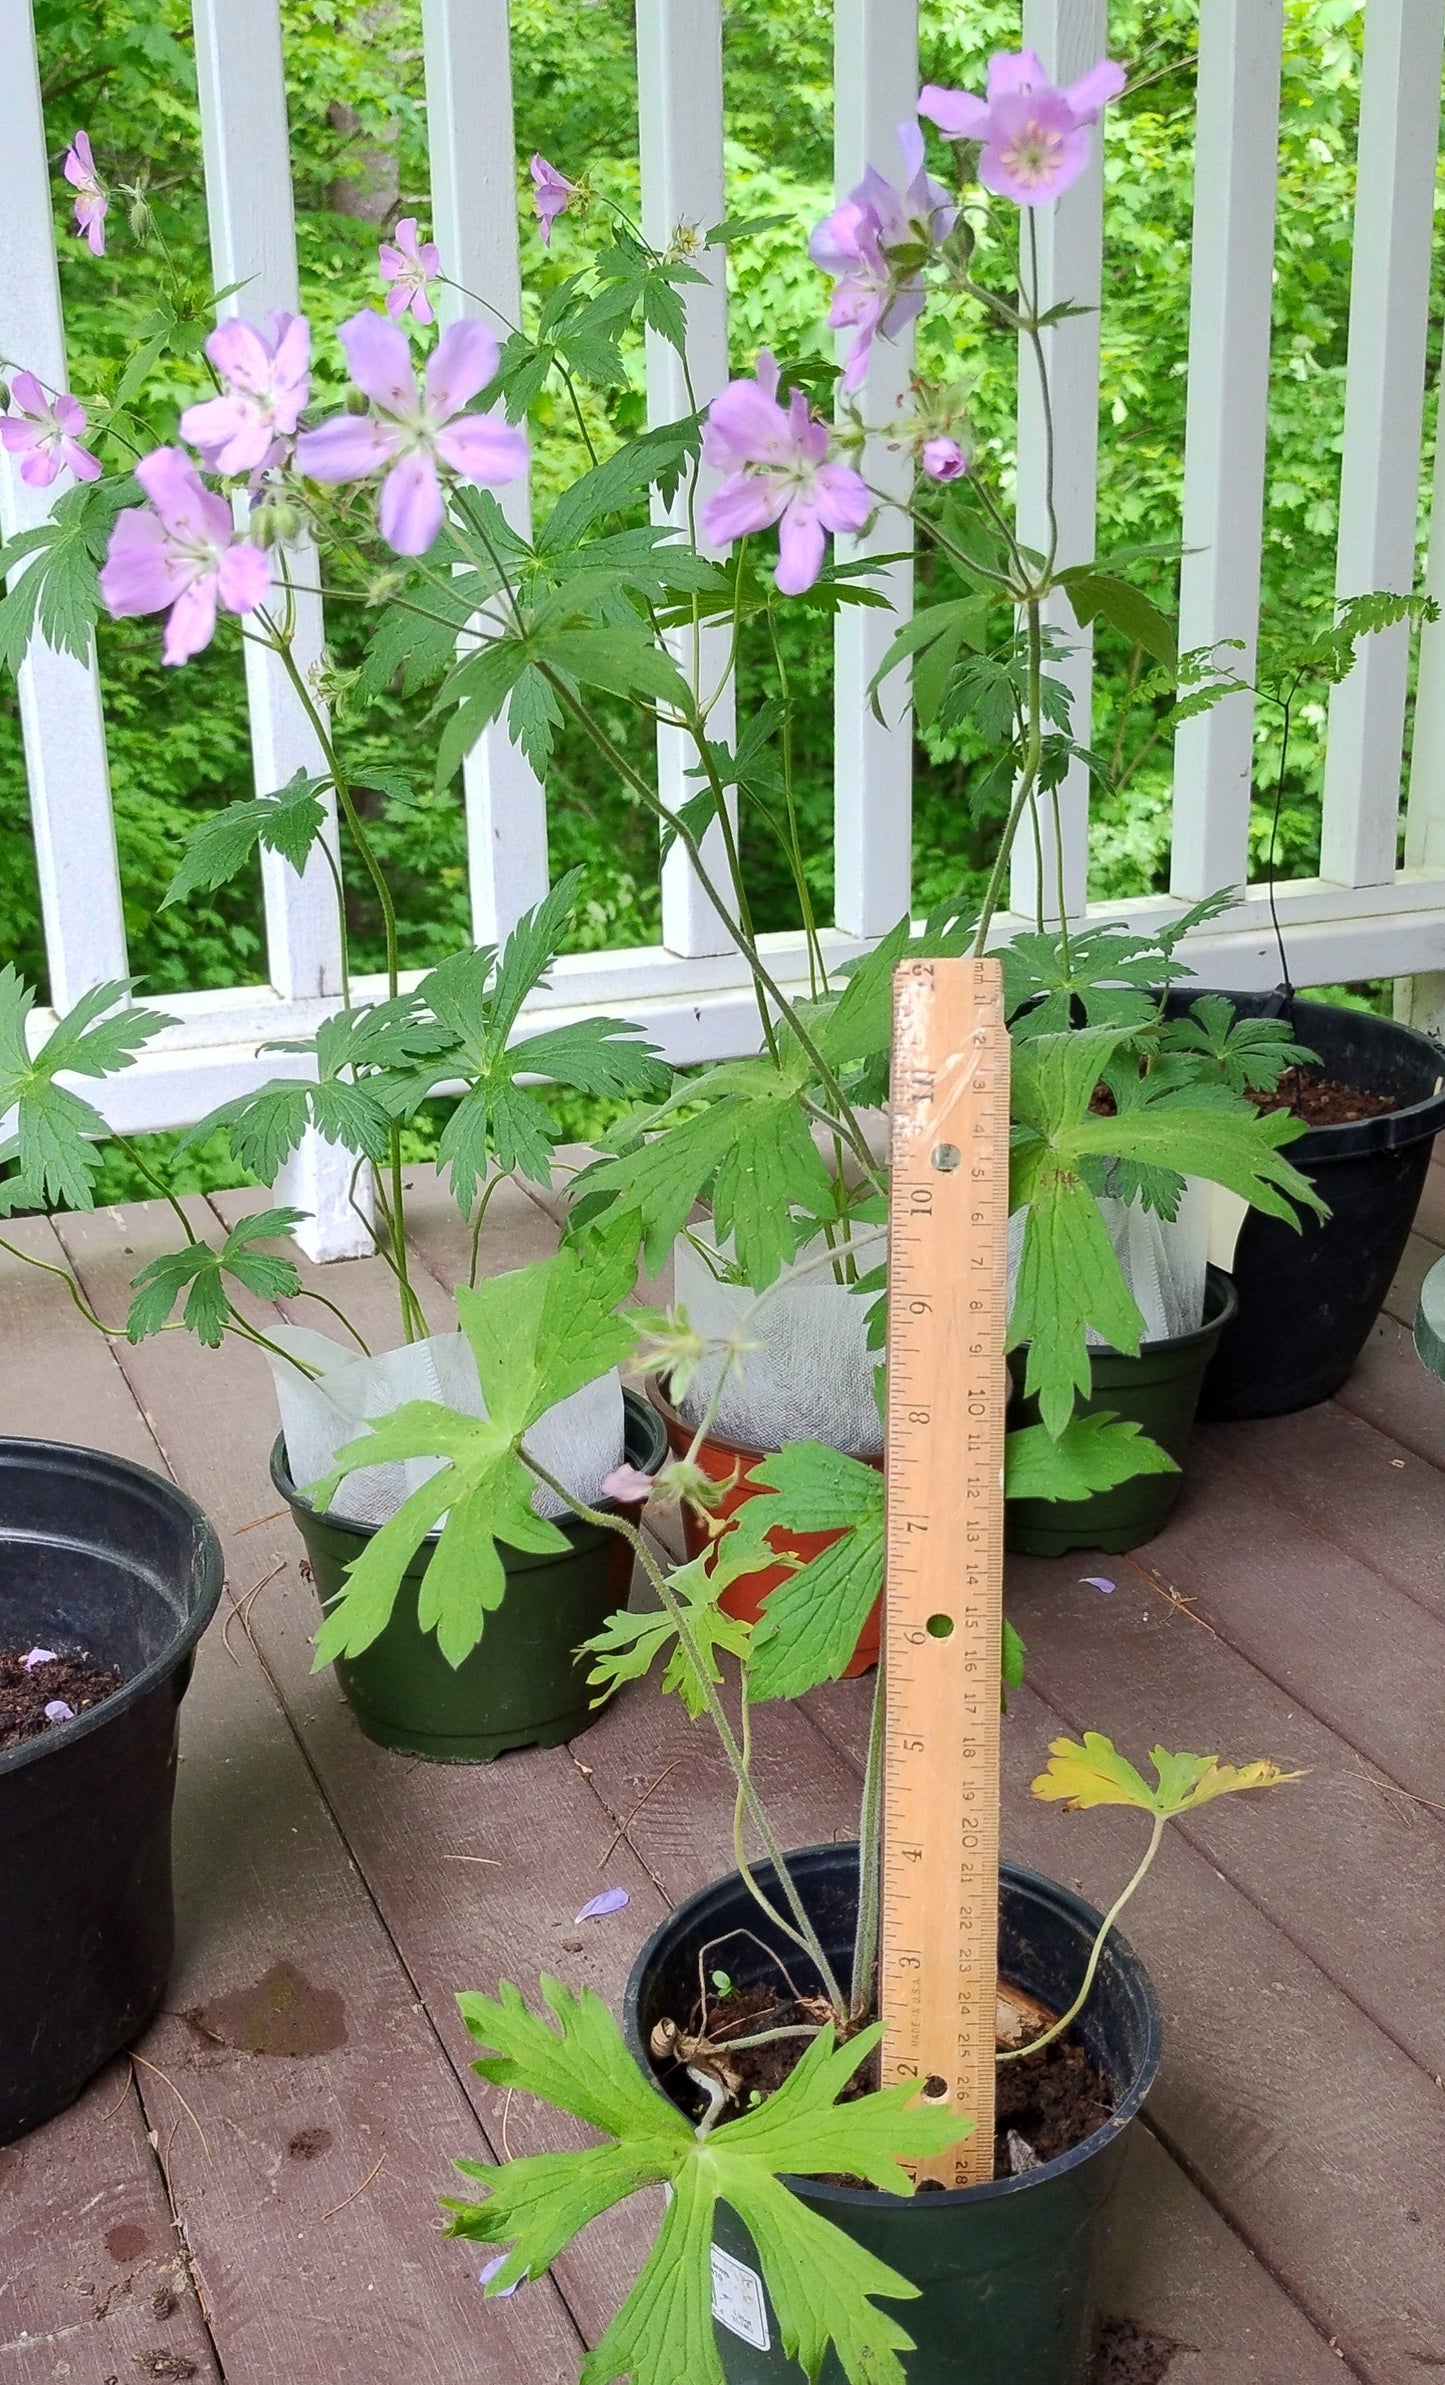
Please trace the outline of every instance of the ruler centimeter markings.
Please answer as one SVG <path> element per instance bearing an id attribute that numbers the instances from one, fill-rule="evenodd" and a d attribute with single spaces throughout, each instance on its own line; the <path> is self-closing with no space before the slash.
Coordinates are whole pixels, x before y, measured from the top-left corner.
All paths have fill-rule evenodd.
<path id="1" fill-rule="evenodd" d="M 974 2120 L 972 2136 L 936 2161 L 914 2165 L 916 2177 L 962 2187 L 993 2177 L 997 1957 L 1009 1114 L 1007 1030 L 997 961 L 914 959 L 895 971 L 887 1359 L 885 1764 L 881 1984 L 883 2084 L 916 2078 L 924 2096 Z"/>

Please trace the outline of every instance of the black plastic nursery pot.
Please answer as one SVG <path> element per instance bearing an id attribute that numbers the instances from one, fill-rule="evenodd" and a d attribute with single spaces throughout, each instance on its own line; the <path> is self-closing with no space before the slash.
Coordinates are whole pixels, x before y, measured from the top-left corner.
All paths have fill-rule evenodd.
<path id="1" fill-rule="evenodd" d="M 1106 1349 L 1091 1351 L 1091 1391 L 1078 1413 L 1109 1412 L 1136 1423 L 1182 1467 L 1208 1367 L 1240 1307 L 1233 1281 L 1212 1267 L 1207 1272 L 1203 1322 L 1189 1334 L 1142 1343 L 1137 1357 Z M 1083 1547 L 1117 1555 L 1144 1544 L 1164 1528 L 1182 1487 L 1182 1473 L 1139 1475 L 1080 1501 L 1009 1500 L 1005 1507 L 1007 1547 L 1021 1554 L 1052 1556 Z M 1020 1398 L 1009 1405 L 1010 1429 L 1038 1422 L 1037 1402 Z"/>
<path id="2" fill-rule="evenodd" d="M 903 2361 L 911 2385 L 1084 2385 L 1098 2330 L 1095 2277 L 1097 2256 L 1130 2125 L 1153 2084 L 1161 2052 L 1161 2017 L 1147 1973 L 1124 1939 L 1112 1935 L 1079 2027 L 1089 2053 L 1108 2078 L 1116 2107 L 1109 2121 L 1072 2151 L 1021 2175 L 966 2189 L 898 2197 L 806 2179 L 789 2182 L 802 2201 L 918 2286 L 920 2298 L 887 2304 L 917 2346 Z M 727 1971 L 744 1987 L 764 1977 L 774 1934 L 739 1876 L 734 1873 L 690 1898 L 670 1915 L 640 1952 L 626 1990 L 625 2025 L 634 2057 L 650 2068 L 644 2049 L 658 2019 L 688 2015 L 696 2003 L 700 1954 L 717 1961 L 724 1940 Z M 1076 1895 L 1032 1872 L 1006 1863 L 1001 1870 L 1000 1969 L 1005 1980 L 1054 2009 L 1064 2009 L 1080 1986 L 1100 1917 Z M 719 2206 L 714 2249 L 714 2316 L 727 2385 L 801 2385 L 802 2370 L 784 2356 L 752 2240 L 731 2210 Z M 789 1857 L 790 1869 L 831 1961 L 848 1977 L 859 1880 L 857 1846 L 827 1844 Z M 817 1988 L 804 1956 L 776 1941 L 801 1991 Z M 842 2385 L 842 2370 L 830 2354 L 823 2385 Z M 777 1896 L 774 1867 L 762 1863 L 756 1875 Z"/>
<path id="3" fill-rule="evenodd" d="M 1341 1387 L 1370 1334 L 1406 1245 L 1436 1134 L 1445 1124 L 1445 1053 L 1430 1037 L 1388 1018 L 1297 998 L 1284 1009 L 1299 1042 L 1318 1054 L 1326 1077 L 1398 1100 L 1396 1110 L 1359 1122 L 1313 1128 L 1287 1148 L 1286 1157 L 1314 1186 L 1331 1211 L 1324 1222 L 1305 1214 L 1298 1233 L 1287 1223 L 1251 1209 L 1241 1229 L 1232 1272 L 1239 1294 L 1239 1314 L 1224 1333 L 1205 1379 L 1199 1413 L 1209 1421 L 1257 1419 L 1318 1404 Z M 1276 1007 L 1272 996 L 1229 993 L 1227 997 L 1242 1016 L 1261 1016 Z M 1192 985 L 1172 990 L 1167 1008 L 1177 1015 L 1205 990 Z"/>
<path id="4" fill-rule="evenodd" d="M 418 1617 L 418 1587 L 441 1534 L 429 1533 L 403 1577 L 393 1614 L 377 1640 L 360 1655 L 335 1663 L 340 1686 L 366 1736 L 386 1747 L 443 1762 L 484 1763 L 511 1749 L 559 1744 L 576 1736 L 598 1718 L 586 1680 L 591 1662 L 575 1653 L 628 1599 L 634 1555 L 619 1533 L 569 1517 L 558 1524 L 569 1545 L 566 1554 L 538 1555 L 499 1546 L 508 1586 L 500 1605 L 487 1616 L 482 1642 L 454 1669 Z M 301 1534 L 323 1610 L 341 1595 L 347 1565 L 358 1557 L 377 1528 L 313 1508 L 289 1477 L 283 1438 L 277 1437 L 270 1462 L 273 1481 L 290 1506 Z M 648 1475 L 657 1471 L 667 1452 L 665 1427 L 646 1399 L 624 1390 L 626 1461 Z M 602 1500 L 601 1509 L 635 1518 L 639 1508 Z"/>
<path id="5" fill-rule="evenodd" d="M 65 2108 L 104 2064 L 143 2029 L 160 2003 L 174 1951 L 171 1832 L 179 1703 L 189 1682 L 195 1645 L 217 1607 L 224 1575 L 220 1546 L 203 1513 L 175 1487 L 136 1464 L 94 1451 L 41 1440 L 0 1438 L 0 1646 L 40 1645 L 117 1669 L 123 1680 L 115 1694 L 0 1756 L 0 2144 L 8 2143 Z"/>

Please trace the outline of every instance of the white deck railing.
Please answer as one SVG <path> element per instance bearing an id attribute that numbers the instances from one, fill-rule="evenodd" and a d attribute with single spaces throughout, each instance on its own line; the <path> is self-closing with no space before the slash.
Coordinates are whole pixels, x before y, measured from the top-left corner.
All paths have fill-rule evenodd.
<path id="1" fill-rule="evenodd" d="M 1283 0 L 1200 0 L 1199 139 L 1186 429 L 1182 627 L 1186 647 L 1237 637 L 1251 654 L 1258 624 Z M 1340 595 L 1413 585 L 1445 0 L 1371 0 L 1367 11 L 1345 421 L 1337 581 Z M 1445 973 L 1445 620 L 1422 637 L 1403 870 L 1397 867 L 1409 643 L 1404 629 L 1372 639 L 1331 704 L 1320 878 L 1285 885 L 1277 898 L 1297 982 Z M 59 1008 L 127 964 L 97 669 L 37 646 L 22 671 L 21 702 L 53 1000 Z M 329 884 L 266 864 L 268 985 L 167 997 L 178 1024 L 104 1095 L 114 1123 L 134 1132 L 182 1124 L 277 1070 L 258 1043 L 309 1029 L 337 994 L 339 953 Z M 279 0 L 194 0 L 204 158 L 215 283 L 243 282 L 246 312 L 298 303 Z M 449 274 L 516 318 L 520 277 L 506 0 L 423 0 L 434 229 Z M 660 946 L 564 958 L 535 1007 L 634 1015 L 678 1062 L 750 1049 L 757 1029 L 742 970 L 679 852 L 665 868 Z M 892 624 L 865 612 L 844 614 L 837 631 L 836 942 L 840 954 L 885 930 L 910 894 L 911 734 L 895 693 L 886 732 L 870 716 L 864 691 Z M 723 214 L 722 0 L 637 0 L 643 217 L 653 235 Z M 0 0 L 0 353 L 64 384 L 65 348 L 30 0 Z M 1246 875 L 1253 704 L 1242 694 L 1183 728 L 1176 743 L 1171 894 L 1095 909 L 1149 922 Z M 474 935 L 490 941 L 547 883 L 546 793 L 498 725 L 468 758 L 465 779 Z M 837 181 L 846 189 L 871 157 L 892 168 L 894 124 L 911 109 L 917 82 L 916 0 L 835 0 Z M 1049 330 L 1062 439 L 1057 478 L 1064 561 L 1093 555 L 1099 322 L 1089 314 Z M 1099 300 L 1103 174 L 1095 165 L 1041 221 L 1046 299 Z M 255 785 L 268 793 L 313 756 L 310 735 L 267 656 L 248 655 Z M 1239 988 L 1273 983 L 1278 970 L 1262 889 L 1188 948 L 1199 974 Z M 1064 81 L 1107 49 L 1107 0 L 1023 0 L 1022 35 Z M 726 377 L 726 295 L 720 262 L 708 285 L 688 290 L 693 384 L 705 399 Z M 1071 910 L 1084 899 L 1088 787 L 1079 772 L 1066 790 L 1065 874 Z M 1042 503 L 1042 428 L 1026 397 L 1020 428 L 1020 511 L 1026 534 Z M 676 358 L 654 340 L 647 366 L 654 419 L 683 411 Z M 7 532 L 41 517 L 46 504 L 0 456 L 0 497 Z M 294 1189 L 325 1214 L 343 1171 L 323 1145 Z M 1088 640 L 1075 635 L 1076 732 L 1087 743 L 1092 665 Z M 806 978 L 800 938 L 765 938 L 783 981 Z M 1033 913 L 1033 852 L 1023 839 L 1012 892 L 1018 915 Z M 1431 551 L 1431 592 L 1445 598 L 1445 533 Z M 322 1224 L 320 1244 L 339 1249 L 344 1227 Z M 907 567 L 893 567 L 898 602 L 908 603 Z M 320 646 L 319 605 L 303 634 Z M 663 747 L 664 786 L 681 764 Z"/>

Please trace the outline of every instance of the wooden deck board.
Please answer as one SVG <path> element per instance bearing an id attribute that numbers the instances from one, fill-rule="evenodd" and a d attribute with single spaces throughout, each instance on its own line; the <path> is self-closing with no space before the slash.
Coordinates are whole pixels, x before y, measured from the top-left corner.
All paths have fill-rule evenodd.
<path id="1" fill-rule="evenodd" d="M 636 1947 L 666 1906 L 730 1863 L 729 1779 L 707 1731 L 644 1688 L 618 1704 L 571 1750 L 533 1751 L 479 1772 L 394 1759 L 359 1737 L 329 1678 L 309 1673 L 314 1602 L 264 1470 L 275 1413 L 263 1360 L 214 1359 L 177 1334 L 133 1350 L 100 1344 L 54 1284 L 0 1257 L 0 1426 L 91 1440 L 170 1467 L 211 1511 L 228 1542 L 233 1599 L 284 1559 L 241 1628 L 211 1632 L 185 1713 L 177 1843 L 183 1951 L 167 2014 L 141 2048 L 177 2081 L 207 2136 L 208 2155 L 165 2084 L 146 2074 L 100 2131 L 82 2125 L 122 2084 L 0 2158 L 0 2236 L 38 2247 L 21 2281 L 0 2261 L 0 2349 L 93 2321 L 81 2287 L 121 2282 L 92 2341 L 119 2378 L 150 2343 L 145 2263 L 189 2246 L 209 2319 L 185 2291 L 166 2327 L 209 2385 L 395 2384 L 562 2384 L 614 2304 L 639 2240 L 636 2214 L 591 2231 L 546 2287 L 483 2309 L 468 2254 L 435 2230 L 452 2154 L 565 2141 L 536 2108 L 505 2110 L 470 2070 L 452 1992 L 549 1967 L 616 2000 Z M 1431 1973 L 1445 1837 L 1431 1750 L 1445 1613 L 1445 1390 L 1418 1367 L 1402 1320 L 1445 1217 L 1445 1171 L 1438 1214 L 1426 1210 L 1391 1305 L 1342 1401 L 1323 1412 L 1205 1434 L 1188 1505 L 1143 1561 L 1196 1601 L 1218 1638 L 1179 1614 L 1123 1560 L 1018 1567 L 1010 1596 L 1034 1665 L 1007 1729 L 1006 1848 L 1102 1897 L 1128 1865 L 1128 1817 L 1065 1818 L 1026 1795 L 1049 1734 L 1064 1724 L 1305 1763 L 1310 1779 L 1272 1801 L 1213 1808 L 1170 1848 L 1130 1927 L 1158 1980 L 1170 2032 L 1165 2072 L 1121 2194 L 1111 2248 L 1109 2307 L 1175 2345 L 1166 2385 L 1415 2385 L 1445 2360 L 1445 2292 L 1437 2275 L 1442 2156 L 1439 1992 Z M 852 1828 L 866 1683 L 757 1716 L 758 1772 L 783 1834 L 794 1843 Z M 278 1958 L 294 1962 L 323 2037 L 339 1994 L 347 2042 L 301 2058 L 249 2054 L 199 2035 L 188 2009 L 222 2019 Z M 140 1208 L 57 1225 L 96 1299 L 113 1307 L 144 1251 L 173 1245 L 172 1221 Z M 465 1240 L 444 1191 L 413 1171 L 419 1289 L 432 1322 L 444 1326 Z M 554 1231 L 544 1203 L 509 1192 L 494 1204 L 493 1267 L 543 1255 Z M 314 1276 L 385 1339 L 395 1304 L 379 1260 Z M 100 2258 L 120 2201 L 151 2244 L 130 2272 Z M 602 1880 L 628 1887 L 625 1912 L 579 1929 L 571 1917 Z M 58 2374 L 27 2346 L 16 2385 Z M 314 2128 L 329 2139 L 311 2161 L 284 2151 Z M 1095 1569 L 1120 1581 L 1112 1598 L 1077 1586 Z M 616 1828 L 666 1772 L 608 1855 Z M 255 1196 L 214 1202 L 228 1221 Z"/>

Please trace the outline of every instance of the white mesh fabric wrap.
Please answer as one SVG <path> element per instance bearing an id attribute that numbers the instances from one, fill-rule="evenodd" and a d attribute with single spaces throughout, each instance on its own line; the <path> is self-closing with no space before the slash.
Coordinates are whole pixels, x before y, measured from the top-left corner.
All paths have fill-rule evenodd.
<path id="1" fill-rule="evenodd" d="M 279 1359 L 270 1359 L 292 1481 L 303 1491 L 329 1473 L 341 1448 L 358 1438 L 367 1420 L 379 1420 L 410 1400 L 430 1400 L 479 1419 L 487 1413 L 471 1346 L 460 1332 L 438 1336 L 369 1358 L 353 1355 L 330 1338 L 305 1329 L 281 1325 L 270 1334 L 280 1348 L 322 1372 L 315 1380 Z M 625 1440 L 621 1381 L 614 1369 L 547 1411 L 529 1431 L 526 1441 L 540 1463 L 587 1503 L 599 1498 L 603 1479 L 621 1462 Z M 329 1512 L 374 1525 L 390 1518 L 412 1492 L 439 1470 L 441 1460 L 422 1458 L 359 1469 L 342 1481 Z M 563 1502 L 539 1485 L 531 1501 L 537 1514 L 554 1518 L 568 1512 Z"/>
<path id="2" fill-rule="evenodd" d="M 790 1269 L 761 1297 L 746 1286 L 718 1282 L 707 1263 L 687 1239 L 680 1240 L 675 1250 L 675 1298 L 693 1327 L 712 1343 L 740 1330 L 750 1346 L 724 1388 L 712 1423 L 723 1436 L 768 1451 L 802 1439 L 816 1439 L 859 1458 L 879 1454 L 884 1441 L 873 1390 L 873 1374 L 880 1355 L 867 1348 L 867 1315 L 875 1295 L 863 1296 L 835 1282 L 830 1269 L 813 1266 L 800 1276 Z M 721 1354 L 704 1359 L 679 1402 L 682 1414 L 695 1426 L 707 1411 L 724 1363 Z M 861 1272 L 876 1267 L 883 1247 L 878 1242 L 859 1257 Z"/>
<path id="3" fill-rule="evenodd" d="M 1136 1203 L 1104 1196 L 1097 1203 L 1127 1284 L 1144 1318 L 1143 1339 L 1153 1342 L 1195 1331 L 1203 1320 L 1210 1208 L 1210 1187 L 1202 1179 L 1187 1179 L 1176 1221 L 1166 1221 Z M 1021 1207 L 1009 1220 L 1009 1290 L 1012 1303 L 1020 1261 L 1027 1210 Z M 1091 1347 L 1105 1347 L 1104 1337 L 1090 1328 L 1086 1337 Z"/>

